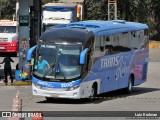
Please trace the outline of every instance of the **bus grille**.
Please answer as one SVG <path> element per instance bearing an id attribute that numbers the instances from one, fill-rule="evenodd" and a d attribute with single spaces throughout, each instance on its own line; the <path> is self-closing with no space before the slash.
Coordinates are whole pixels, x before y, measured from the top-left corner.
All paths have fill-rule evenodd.
<path id="1" fill-rule="evenodd" d="M 52 91 L 58 91 L 56 92 L 66 91 L 66 89 L 65 88 L 61 89 L 63 88 L 60 89 L 56 88 L 49 88 L 43 87 L 43 90 Z"/>
<path id="2" fill-rule="evenodd" d="M 7 42 L 8 40 L 8 38 L 0 38 L 0 42 Z"/>

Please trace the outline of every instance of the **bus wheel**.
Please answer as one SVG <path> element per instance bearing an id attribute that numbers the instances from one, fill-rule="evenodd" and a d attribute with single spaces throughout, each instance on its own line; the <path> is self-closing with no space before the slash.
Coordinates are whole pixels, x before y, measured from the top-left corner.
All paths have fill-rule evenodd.
<path id="1" fill-rule="evenodd" d="M 133 78 L 131 76 L 128 82 L 128 87 L 126 88 L 126 92 L 129 93 L 133 92 L 132 91 L 133 85 Z"/>
<path id="2" fill-rule="evenodd" d="M 90 97 L 95 97 L 97 94 L 97 83 L 94 83 L 91 89 L 91 92 Z"/>

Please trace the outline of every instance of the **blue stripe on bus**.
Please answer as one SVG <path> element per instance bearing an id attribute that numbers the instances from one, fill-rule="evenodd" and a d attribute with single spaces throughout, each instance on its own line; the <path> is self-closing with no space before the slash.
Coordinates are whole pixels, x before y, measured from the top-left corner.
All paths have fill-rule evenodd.
<path id="1" fill-rule="evenodd" d="M 80 79 L 75 81 L 69 82 L 65 83 L 67 82 L 53 82 L 43 81 L 38 79 L 34 77 L 32 77 L 32 81 L 33 83 L 42 87 L 55 88 L 70 88 L 75 86 L 80 85 L 80 84 L 82 80 Z"/>

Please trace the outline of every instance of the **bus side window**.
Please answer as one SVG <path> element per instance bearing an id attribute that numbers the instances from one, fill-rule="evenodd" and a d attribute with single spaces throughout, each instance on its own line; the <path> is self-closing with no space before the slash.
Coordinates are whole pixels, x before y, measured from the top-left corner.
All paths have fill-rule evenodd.
<path id="1" fill-rule="evenodd" d="M 83 69 L 84 77 L 87 72 L 88 70 L 89 72 L 92 64 L 91 57 L 91 55 L 94 49 L 94 44 L 93 39 L 91 40 L 87 43 L 85 47 L 89 48 L 88 49 L 88 51 L 86 55 L 85 62 L 84 67 L 83 65 Z"/>
<path id="2" fill-rule="evenodd" d="M 105 55 L 109 54 L 113 54 L 113 45 L 111 43 L 111 38 L 108 36 L 106 36 L 105 41 L 104 47 Z"/>
<path id="3" fill-rule="evenodd" d="M 136 37 L 137 35 L 136 36 L 136 31 L 131 31 L 131 33 L 132 37 Z"/>
<path id="4" fill-rule="evenodd" d="M 139 41 L 141 42 L 140 45 L 139 49 L 146 48 L 148 46 L 149 42 L 148 39 L 149 41 L 148 34 L 148 29 L 144 29 L 146 30 L 142 30 L 140 36 L 142 36 L 138 39 L 141 39 Z"/>
<path id="5" fill-rule="evenodd" d="M 110 39 L 108 35 L 106 38 L 107 43 L 108 42 L 110 42 Z"/>
<path id="6" fill-rule="evenodd" d="M 116 54 L 122 52 L 126 52 L 131 50 L 130 47 L 130 42 L 129 44 L 130 41 L 129 32 L 124 32 L 122 33 L 113 35 L 112 44 L 113 42 L 113 46 L 112 50 L 113 48 L 113 53 Z"/>
<path id="7" fill-rule="evenodd" d="M 111 45 L 105 45 L 105 54 L 113 54 L 113 46 Z"/>
<path id="8" fill-rule="evenodd" d="M 88 62 L 87 67 L 87 71 L 91 71 L 90 70 L 92 66 L 92 61 L 91 57 L 93 53 L 94 49 L 94 39 L 92 39 L 90 45 L 89 50 L 87 56 L 87 64 Z"/>

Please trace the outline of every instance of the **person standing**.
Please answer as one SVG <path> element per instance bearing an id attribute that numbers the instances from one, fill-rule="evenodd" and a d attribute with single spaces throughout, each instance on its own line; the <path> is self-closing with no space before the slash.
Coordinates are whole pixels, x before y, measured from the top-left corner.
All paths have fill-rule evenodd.
<path id="1" fill-rule="evenodd" d="M 14 62 L 10 57 L 11 56 L 6 55 L 2 62 L 0 64 L 3 64 L 4 62 L 4 70 L 5 78 L 4 82 L 7 83 L 8 83 L 7 75 L 9 74 L 10 75 L 11 83 L 13 83 L 13 79 L 11 66 L 11 62 L 15 63 Z"/>

